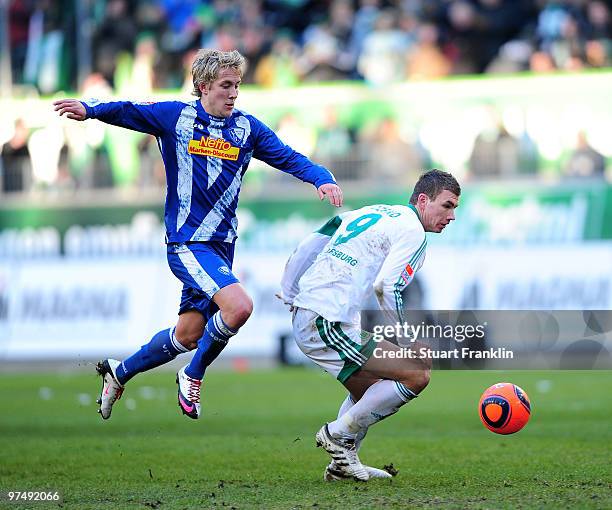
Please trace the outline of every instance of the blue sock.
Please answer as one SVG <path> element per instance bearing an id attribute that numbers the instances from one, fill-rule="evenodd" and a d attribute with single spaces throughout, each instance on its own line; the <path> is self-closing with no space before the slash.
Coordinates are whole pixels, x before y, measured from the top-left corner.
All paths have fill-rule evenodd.
<path id="1" fill-rule="evenodd" d="M 139 351 L 127 358 L 117 367 L 116 372 L 117 380 L 122 384 L 124 384 L 137 374 L 151 369 L 164 364 L 172 360 L 179 354 L 189 350 L 180 344 L 174 335 L 175 328 L 163 330 L 154 335 L 149 343 L 142 346 Z"/>
<path id="2" fill-rule="evenodd" d="M 198 342 L 198 347 L 190 363 L 185 370 L 186 375 L 192 378 L 202 380 L 206 369 L 218 356 L 226 346 L 229 339 L 237 333 L 226 325 L 221 316 L 221 312 L 219 310 L 209 319 L 205 327 L 204 334 Z"/>

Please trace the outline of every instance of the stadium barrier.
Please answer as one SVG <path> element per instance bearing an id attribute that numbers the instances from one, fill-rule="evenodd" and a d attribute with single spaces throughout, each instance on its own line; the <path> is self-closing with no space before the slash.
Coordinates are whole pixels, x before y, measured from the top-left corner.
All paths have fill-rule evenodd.
<path id="1" fill-rule="evenodd" d="M 162 206 L 158 201 L 88 203 L 85 198 L 81 204 L 30 205 L 0 202 L 0 359 L 33 358 L 93 358 L 103 355 L 126 355 L 148 340 L 153 333 L 175 322 L 180 293 L 179 284 L 167 268 L 163 239 Z M 416 283 L 407 288 L 410 294 L 422 289 L 418 299 L 407 299 L 411 308 L 448 309 L 612 309 L 612 186 L 588 180 L 560 185 L 535 187 L 530 183 L 464 186 L 457 218 L 440 236 L 430 235 L 427 259 Z M 323 224 L 336 210 L 309 197 L 268 200 L 241 200 L 238 213 L 239 231 L 235 272 L 253 297 L 255 305 L 253 316 L 227 350 L 227 356 L 275 356 L 279 337 L 291 334 L 290 318 L 274 295 L 287 257 L 303 237 Z M 356 208 L 369 203 L 406 203 L 407 193 L 401 192 L 346 196 L 346 208 Z"/>
<path id="2" fill-rule="evenodd" d="M 0 267 L 0 359 L 94 359 L 101 356 L 123 356 L 135 350 L 155 332 L 175 323 L 181 287 L 170 272 L 163 257 L 106 257 L 76 259 L 64 258 L 14 261 Z M 517 247 L 511 250 L 499 247 L 477 247 L 436 246 L 430 249 L 423 269 L 419 276 L 423 294 L 421 307 L 440 309 L 471 309 L 577 310 L 612 308 L 612 241 Z M 235 272 L 253 298 L 254 314 L 230 345 L 223 356 L 276 356 L 280 336 L 291 334 L 291 316 L 275 295 L 288 252 L 265 253 L 244 249 L 237 252 Z"/>

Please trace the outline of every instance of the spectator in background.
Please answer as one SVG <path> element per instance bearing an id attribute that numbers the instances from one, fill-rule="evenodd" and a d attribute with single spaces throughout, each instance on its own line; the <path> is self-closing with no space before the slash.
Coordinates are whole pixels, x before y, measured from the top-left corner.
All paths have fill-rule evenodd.
<path id="1" fill-rule="evenodd" d="M 572 16 L 571 7 L 568 2 L 547 0 L 537 16 L 536 36 L 538 40 L 540 49 L 546 52 L 550 52 L 553 43 L 563 38 L 563 33 L 564 27 L 568 19 Z"/>
<path id="2" fill-rule="evenodd" d="M 144 97 L 148 96 L 153 92 L 154 84 L 154 72 L 157 56 L 159 53 L 155 40 L 150 33 L 143 33 L 138 36 L 133 53 L 122 51 L 116 57 L 116 63 L 114 75 L 114 87 L 116 92 L 120 95 L 131 95 L 138 94 Z"/>
<path id="3" fill-rule="evenodd" d="M 312 126 L 306 125 L 292 112 L 288 112 L 278 121 L 277 136 L 300 153 L 310 158 L 314 152 L 316 141 L 316 132 Z"/>
<path id="4" fill-rule="evenodd" d="M 611 65 L 612 45 L 612 17 L 608 5 L 600 0 L 595 0 L 588 3 L 587 8 L 587 18 L 589 25 L 589 30 L 587 36 L 587 41 L 585 47 L 586 59 L 588 64 L 593 67 L 605 67 Z"/>
<path id="5" fill-rule="evenodd" d="M 538 15 L 536 36 L 539 44 L 539 50 L 550 55 L 555 68 L 575 71 L 583 68 L 587 65 L 598 67 L 605 65 L 609 51 L 607 42 L 609 35 L 609 11 L 606 5 L 598 1 L 591 1 L 585 4 L 567 1 L 563 2 L 556 2 L 548 1 Z"/>
<path id="6" fill-rule="evenodd" d="M 417 28 L 416 35 L 416 43 L 409 52 L 407 58 L 407 77 L 411 80 L 428 80 L 440 78 L 448 75 L 451 70 L 451 63 L 438 46 L 439 32 L 437 27 L 431 23 L 424 23 Z"/>
<path id="7" fill-rule="evenodd" d="M 357 176 L 358 166 L 360 162 L 355 160 L 353 153 L 353 143 L 348 129 L 339 123 L 337 109 L 333 106 L 327 106 L 325 110 L 323 125 L 318 134 L 313 158 L 323 165 L 334 169 L 334 174 L 337 179 L 341 180 L 355 179 Z"/>
<path id="8" fill-rule="evenodd" d="M 267 23 L 262 0 L 256 0 L 254 1 L 244 1 L 240 3 L 241 8 L 239 12 L 238 21 L 240 32 L 237 49 L 244 55 L 247 60 L 247 65 L 243 79 L 244 83 L 254 83 L 256 69 L 259 63 L 266 53 L 270 51 L 270 47 L 273 40 L 276 36 L 276 29 Z"/>
<path id="9" fill-rule="evenodd" d="M 140 94 L 148 94 L 152 93 L 155 86 L 155 69 L 159 53 L 156 41 L 152 34 L 144 32 L 139 35 L 137 40 L 134 55 L 131 77 L 132 87 L 137 86 Z M 132 90 L 137 90 L 133 87 Z"/>
<path id="10" fill-rule="evenodd" d="M 121 52 L 132 53 L 137 35 L 137 29 L 136 25 L 125 0 L 109 0 L 106 5 L 105 18 L 94 34 L 93 41 L 94 59 L 96 71 L 100 73 L 109 84 L 114 85 L 115 72 L 117 63 L 117 55 Z"/>
<path id="11" fill-rule="evenodd" d="M 66 151 L 64 150 L 65 140 L 63 132 L 59 127 L 58 123 L 54 122 L 47 125 L 41 129 L 34 130 L 30 136 L 28 142 L 28 151 L 30 155 L 32 166 L 32 185 L 37 188 L 46 189 L 56 189 L 59 187 L 66 187 L 67 176 L 65 172 L 66 166 L 64 160 L 60 166 L 60 156 L 65 155 Z"/>
<path id="12" fill-rule="evenodd" d="M 1 183 L 3 192 L 24 191 L 30 189 L 32 177 L 30 157 L 27 144 L 28 141 L 29 131 L 23 119 L 19 118 L 14 122 L 14 131 L 11 137 L 0 149 L 1 163 L 0 168 L 2 179 Z"/>
<path id="13" fill-rule="evenodd" d="M 498 73 L 509 74 L 524 71 L 529 69 L 530 61 L 533 51 L 533 45 L 527 39 L 514 39 L 502 45 L 497 55 L 487 67 L 486 72 L 490 74 Z"/>
<path id="14" fill-rule="evenodd" d="M 444 13 L 443 25 L 447 26 L 451 52 L 455 55 L 454 64 L 454 73 L 458 74 L 467 73 L 481 73 L 494 58 L 502 44 L 510 40 L 519 33 L 529 18 L 528 3 L 521 0 L 459 0 L 448 3 Z"/>
<path id="15" fill-rule="evenodd" d="M 535 72 L 557 69 L 577 70 L 586 66 L 603 67 L 610 65 L 612 44 L 610 4 L 602 0 L 434 0 L 428 1 L 334 0 L 330 2 L 311 2 L 307 0 L 201 1 L 158 0 L 131 3 L 126 0 L 107 0 L 88 4 L 94 25 L 94 70 L 113 83 L 118 56 L 123 52 L 132 52 L 137 38 L 144 32 L 151 33 L 159 50 L 155 58 L 153 85 L 159 88 L 179 88 L 183 80 L 182 59 L 193 47 L 210 46 L 225 50 L 238 49 L 246 55 L 250 64 L 244 78 L 245 83 L 260 82 L 271 85 L 270 75 L 294 74 L 269 70 L 279 67 L 285 70 L 291 68 L 279 54 L 279 47 L 286 49 L 287 41 L 277 42 L 288 37 L 294 42 L 290 58 L 299 63 L 296 81 L 319 81 L 366 78 L 370 82 L 404 79 L 393 72 L 417 38 L 422 39 L 411 53 L 407 76 L 425 78 L 445 76 L 448 59 L 453 74 L 489 72 L 515 72 L 530 68 Z M 74 81 L 76 74 L 74 43 L 74 10 L 48 0 L 13 0 L 10 4 L 10 34 L 14 79 L 32 83 L 42 91 L 53 92 Z M 434 31 L 439 33 L 437 44 L 430 43 Z M 265 72 L 256 74 L 260 63 Z"/>
<path id="16" fill-rule="evenodd" d="M 326 21 L 310 25 L 303 33 L 303 53 L 299 61 L 302 75 L 305 81 L 334 81 L 347 79 L 351 76 L 354 68 L 356 57 L 353 53 L 350 44 L 354 15 L 350 0 L 334 0 L 330 7 L 329 16 Z"/>
<path id="17" fill-rule="evenodd" d="M 263 28 L 251 27 L 247 27 L 242 30 L 242 35 L 239 46 L 241 52 L 247 60 L 247 64 L 244 77 L 244 82 L 251 84 L 256 82 L 255 76 L 257 67 L 265 55 L 269 44 L 266 32 Z"/>
<path id="18" fill-rule="evenodd" d="M 397 24 L 398 11 L 391 9 L 386 9 L 379 14 L 375 23 L 374 30 L 367 35 L 363 42 L 363 48 L 358 60 L 358 70 L 367 82 L 374 85 L 380 85 L 402 81 L 405 77 L 405 66 L 406 54 L 414 42 L 414 34 L 410 34 L 400 30 Z"/>
<path id="19" fill-rule="evenodd" d="M 11 62 L 12 78 L 15 83 L 21 83 L 23 80 L 23 74 L 28 44 L 28 36 L 31 12 L 29 2 L 25 0 L 14 0 L 9 3 L 9 41 L 11 52 Z"/>
<path id="20" fill-rule="evenodd" d="M 146 32 L 155 34 L 156 38 L 158 41 L 166 25 L 166 19 L 165 14 L 159 2 L 150 2 L 139 2 L 136 8 L 134 20 L 138 27 L 139 33 Z"/>
<path id="21" fill-rule="evenodd" d="M 605 173 L 606 163 L 604 156 L 588 144 L 587 136 L 585 132 L 581 130 L 577 136 L 577 143 L 576 147 L 569 157 L 564 170 L 565 175 L 569 177 L 603 177 Z"/>
<path id="22" fill-rule="evenodd" d="M 182 81 L 181 90 L 184 95 L 188 95 L 191 93 L 193 85 L 191 75 L 191 65 L 195 58 L 197 54 L 198 49 L 192 49 L 185 53 L 182 59 L 181 66 L 182 64 Z"/>
<path id="23" fill-rule="evenodd" d="M 485 127 L 476 138 L 469 161 L 469 171 L 471 176 L 475 178 L 495 178 L 516 176 L 520 172 L 521 162 L 521 153 L 520 142 L 507 131 L 500 118 L 499 113 L 493 107 L 487 111 L 488 116 Z"/>
<path id="24" fill-rule="evenodd" d="M 166 25 L 165 30 L 162 36 L 162 46 L 164 50 L 171 53 L 175 53 L 187 51 L 192 46 L 196 45 L 204 27 L 213 27 L 216 20 L 210 20 L 210 23 L 203 25 L 203 20 L 208 18 L 204 12 L 200 18 L 196 15 L 200 4 L 199 0 L 156 0 L 166 20 Z"/>
<path id="25" fill-rule="evenodd" d="M 63 23 L 70 18 L 70 13 L 65 17 L 61 6 L 49 0 L 39 0 L 34 3 L 34 8 L 30 21 L 28 33 L 28 43 L 23 75 L 24 82 L 35 85 L 41 93 L 46 94 L 52 93 L 62 87 L 67 85 L 67 78 L 62 69 L 62 53 L 68 45 L 71 33 L 65 30 Z"/>
<path id="26" fill-rule="evenodd" d="M 550 52 L 557 68 L 575 71 L 583 68 L 586 58 L 584 52 L 585 44 L 584 35 L 580 28 L 578 18 L 569 13 L 565 18 L 561 28 L 561 37 L 550 44 Z"/>
<path id="27" fill-rule="evenodd" d="M 296 63 L 299 56 L 299 48 L 286 33 L 275 39 L 270 53 L 262 58 L 256 68 L 254 74 L 254 79 L 255 83 L 265 88 L 278 88 L 294 86 L 299 83 L 299 77 Z"/>
<path id="28" fill-rule="evenodd" d="M 529 61 L 529 69 L 534 72 L 540 74 L 552 72 L 556 69 L 555 64 L 550 54 L 544 51 L 536 51 L 530 56 Z"/>
<path id="29" fill-rule="evenodd" d="M 587 3 L 586 10 L 586 14 L 589 27 L 589 39 L 610 39 L 612 36 L 612 18 L 610 12 L 610 7 L 604 2 L 600 0 L 592 0 Z"/>
<path id="30" fill-rule="evenodd" d="M 278 29 L 282 29 L 296 35 L 302 33 L 308 25 L 310 25 L 314 19 L 320 19 L 324 14 L 328 2 L 323 2 L 317 3 L 310 0 L 265 0 L 265 17 L 267 24 Z"/>
<path id="31" fill-rule="evenodd" d="M 360 55 L 363 50 L 364 42 L 369 33 L 373 31 L 375 23 L 380 13 L 380 0 L 359 0 L 359 7 L 355 13 L 352 33 L 351 38 L 351 44 L 352 50 L 355 55 Z"/>
<path id="32" fill-rule="evenodd" d="M 213 32 L 202 37 L 203 45 L 219 48 L 222 51 L 228 51 L 238 46 L 240 37 L 240 31 L 237 25 L 229 23 L 220 23 Z"/>
<path id="33" fill-rule="evenodd" d="M 108 139 L 106 135 L 107 127 L 101 123 L 91 122 L 89 123 L 67 123 L 64 127 L 65 138 L 67 146 L 70 175 L 77 189 L 106 188 L 113 186 L 111 166 L 109 159 L 109 152 L 107 148 Z M 82 91 L 83 97 L 93 97 L 103 100 L 111 98 L 113 91 L 109 84 L 100 73 L 93 73 L 84 80 Z"/>
<path id="34" fill-rule="evenodd" d="M 590 67 L 597 68 L 609 67 L 612 63 L 611 58 L 612 54 L 610 41 L 591 40 L 593 41 L 587 41 L 585 45 L 585 54 L 586 62 Z"/>
<path id="35" fill-rule="evenodd" d="M 380 181 L 407 186 L 415 183 L 423 168 L 425 156 L 413 141 L 401 132 L 399 123 L 392 116 L 387 116 L 380 121 L 380 123 L 369 126 L 359 134 L 361 148 L 363 152 L 363 157 L 366 162 L 364 178 L 372 178 Z"/>

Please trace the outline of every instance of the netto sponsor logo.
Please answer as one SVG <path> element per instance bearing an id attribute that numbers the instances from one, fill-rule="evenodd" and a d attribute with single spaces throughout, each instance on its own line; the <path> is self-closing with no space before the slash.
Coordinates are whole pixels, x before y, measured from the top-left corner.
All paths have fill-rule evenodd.
<path id="1" fill-rule="evenodd" d="M 192 154 L 216 157 L 223 159 L 233 160 L 234 161 L 238 159 L 239 152 L 239 148 L 224 140 L 219 138 L 207 137 L 203 136 L 199 142 L 196 140 L 190 140 L 188 147 L 188 152 Z"/>

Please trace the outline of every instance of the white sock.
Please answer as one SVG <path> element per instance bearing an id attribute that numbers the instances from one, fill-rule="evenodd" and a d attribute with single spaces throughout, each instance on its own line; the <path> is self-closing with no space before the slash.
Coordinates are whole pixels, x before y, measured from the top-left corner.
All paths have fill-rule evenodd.
<path id="1" fill-rule="evenodd" d="M 342 403 L 339 409 L 337 417 L 339 419 L 357 403 L 353 399 L 350 392 Z M 361 444 L 367 433 L 368 429 L 364 428 L 359 431 L 356 435 L 355 440 L 356 449 L 359 450 L 361 446 Z"/>
<path id="2" fill-rule="evenodd" d="M 356 439 L 357 435 L 363 430 L 389 416 L 397 412 L 401 406 L 417 396 L 414 392 L 399 382 L 388 380 L 381 380 L 370 386 L 359 401 L 355 404 L 336 420 L 328 424 L 328 429 L 332 437 Z"/>
<path id="3" fill-rule="evenodd" d="M 338 412 L 337 418 L 339 418 L 355 405 L 356 402 L 353 399 L 351 394 L 349 393 L 341 405 Z"/>

